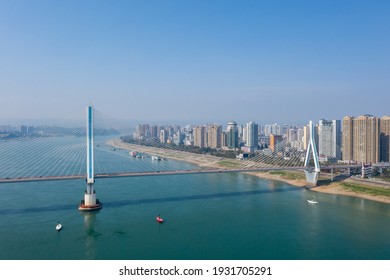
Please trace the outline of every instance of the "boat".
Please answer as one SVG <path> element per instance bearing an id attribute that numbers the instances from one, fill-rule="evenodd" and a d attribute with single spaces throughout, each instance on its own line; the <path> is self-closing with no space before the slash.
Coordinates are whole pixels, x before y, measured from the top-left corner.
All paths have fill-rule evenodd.
<path id="1" fill-rule="evenodd" d="M 136 157 L 137 156 L 137 152 L 135 151 L 133 151 L 131 152 L 128 153 L 133 157 Z"/>
<path id="2" fill-rule="evenodd" d="M 161 158 L 159 156 L 153 155 L 151 157 L 152 160 L 161 161 Z"/>
<path id="3" fill-rule="evenodd" d="M 164 222 L 163 218 L 160 217 L 160 215 L 156 217 L 156 221 L 160 223 L 163 223 Z"/>
<path id="4" fill-rule="evenodd" d="M 56 226 L 56 230 L 59 231 L 62 229 L 62 225 L 58 222 Z"/>
<path id="5" fill-rule="evenodd" d="M 314 198 L 311 199 L 306 201 L 309 203 L 312 204 L 317 204 L 319 203 L 315 200 L 314 199 Z"/>

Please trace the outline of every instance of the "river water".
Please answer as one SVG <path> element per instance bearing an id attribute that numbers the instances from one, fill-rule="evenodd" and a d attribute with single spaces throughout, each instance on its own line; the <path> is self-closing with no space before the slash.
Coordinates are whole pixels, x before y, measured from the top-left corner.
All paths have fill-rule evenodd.
<path id="1" fill-rule="evenodd" d="M 390 259 L 390 205 L 356 198 L 317 193 L 280 182 L 264 180 L 249 175 L 229 174 L 174 175 L 146 177 L 97 179 L 95 186 L 97 197 L 103 202 L 103 209 L 93 213 L 84 213 L 76 210 L 85 190 L 85 180 L 49 181 L 43 182 L 7 183 L 0 184 L 0 260 L 30 259 L 45 260 L 82 259 L 137 259 L 141 260 L 156 259 L 181 260 L 246 259 L 296 259 L 300 260 L 357 259 Z M 108 168 L 121 168 L 125 165 L 134 166 L 142 164 L 143 170 L 157 168 L 162 170 L 180 166 L 185 169 L 192 166 L 170 160 L 157 163 L 148 158 L 134 160 L 124 151 L 115 151 L 101 144 L 96 152 L 101 161 L 107 164 Z M 319 205 L 311 205 L 306 202 L 314 195 Z M 163 224 L 156 223 L 155 217 L 159 214 L 166 220 Z M 64 228 L 59 232 L 54 229 L 58 220 Z"/>

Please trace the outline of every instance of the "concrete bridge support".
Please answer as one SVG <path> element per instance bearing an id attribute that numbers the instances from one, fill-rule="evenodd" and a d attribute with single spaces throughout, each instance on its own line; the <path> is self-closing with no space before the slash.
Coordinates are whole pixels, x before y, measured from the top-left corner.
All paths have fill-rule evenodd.
<path id="1" fill-rule="evenodd" d="M 314 126 L 312 121 L 310 121 L 309 124 L 310 138 L 309 145 L 307 149 L 305 160 L 305 167 L 309 169 L 310 158 L 311 158 L 310 154 L 312 154 L 313 160 L 315 165 L 314 170 L 308 169 L 305 170 L 307 184 L 311 186 L 316 186 L 319 178 L 320 172 L 320 168 L 318 156 L 314 138 Z"/>
<path id="2" fill-rule="evenodd" d="M 102 205 L 96 197 L 96 193 L 94 189 L 94 168 L 93 137 L 93 107 L 89 106 L 87 109 L 87 180 L 87 190 L 85 191 L 84 198 L 80 203 L 79 210 L 84 211 L 92 211 L 101 209 Z"/>
<path id="3" fill-rule="evenodd" d="M 332 167 L 331 169 L 331 182 L 335 181 L 334 180 L 334 171 Z"/>
<path id="4" fill-rule="evenodd" d="M 312 170 L 304 170 L 306 177 L 306 181 L 308 185 L 308 186 L 312 187 L 316 186 L 319 178 L 320 172 L 319 172 Z"/>

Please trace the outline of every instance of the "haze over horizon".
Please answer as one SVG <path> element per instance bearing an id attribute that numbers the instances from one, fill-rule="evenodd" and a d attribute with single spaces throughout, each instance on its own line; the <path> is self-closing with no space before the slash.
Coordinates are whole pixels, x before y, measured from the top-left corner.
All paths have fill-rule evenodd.
<path id="1" fill-rule="evenodd" d="M 99 110 L 113 118 L 162 123 L 175 120 L 185 123 L 234 121 L 245 122 L 302 124 L 309 120 L 328 119 L 340 119 L 344 116 L 370 114 L 377 116 L 389 115 L 390 87 L 390 39 L 388 32 L 390 25 L 390 3 L 386 1 L 327 1 L 321 2 L 305 0 L 291 1 L 229 1 L 225 0 L 205 1 L 76 1 L 56 2 L 43 1 L 0 1 L 0 123 L 6 120 L 66 119 L 76 112 L 80 112 L 91 102 Z"/>

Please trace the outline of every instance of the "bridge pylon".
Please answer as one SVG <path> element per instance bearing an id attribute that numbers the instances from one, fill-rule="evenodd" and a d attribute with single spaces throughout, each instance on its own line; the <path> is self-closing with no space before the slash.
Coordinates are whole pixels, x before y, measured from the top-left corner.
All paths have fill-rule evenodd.
<path id="1" fill-rule="evenodd" d="M 317 150 L 315 142 L 314 131 L 314 126 L 312 121 L 310 121 L 309 124 L 309 134 L 310 138 L 309 145 L 307 149 L 305 160 L 305 165 L 304 163 L 305 168 L 306 182 L 311 186 L 316 186 L 319 178 L 320 172 L 320 168 Z M 313 158 L 314 164 L 314 170 L 313 168 L 309 166 L 311 156 L 310 155 L 311 153 Z"/>
<path id="2" fill-rule="evenodd" d="M 94 189 L 94 154 L 93 131 L 93 106 L 89 105 L 87 108 L 87 176 L 86 180 L 87 184 L 87 188 L 84 195 L 84 200 L 82 200 L 78 209 L 82 211 L 89 211 L 98 210 L 102 208 L 102 204 L 100 202 L 96 197 L 96 193 Z"/>

